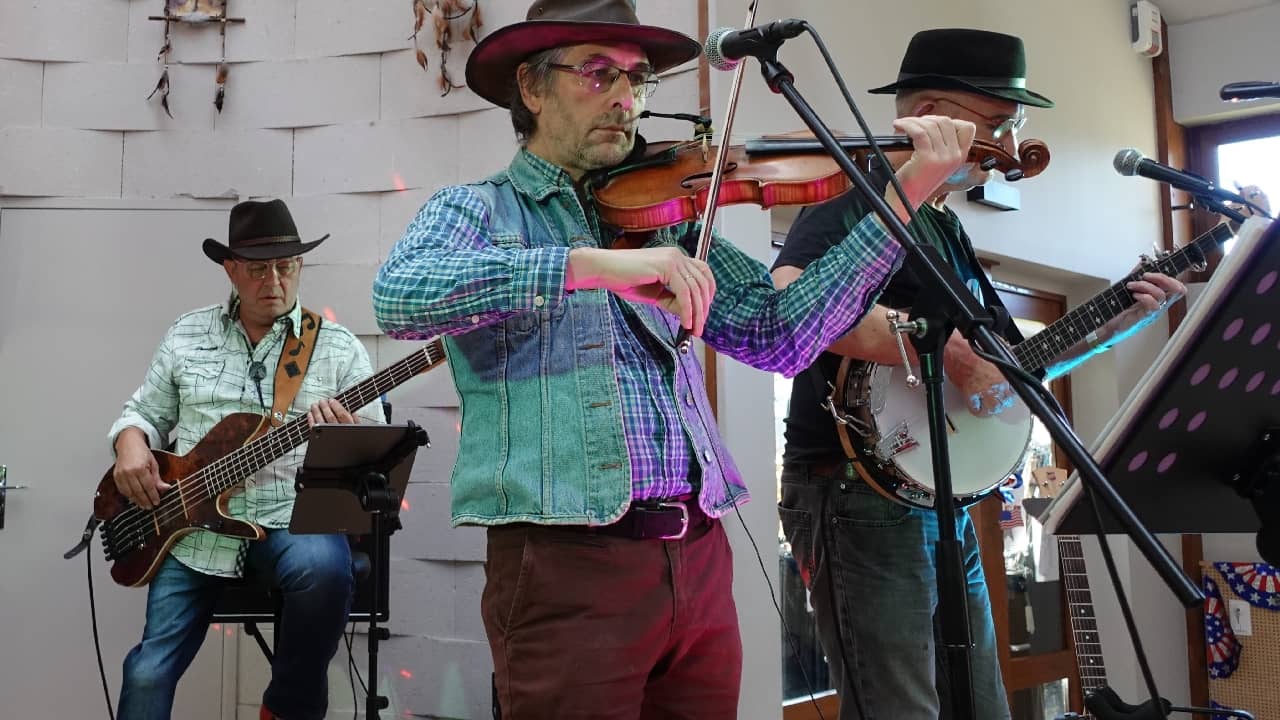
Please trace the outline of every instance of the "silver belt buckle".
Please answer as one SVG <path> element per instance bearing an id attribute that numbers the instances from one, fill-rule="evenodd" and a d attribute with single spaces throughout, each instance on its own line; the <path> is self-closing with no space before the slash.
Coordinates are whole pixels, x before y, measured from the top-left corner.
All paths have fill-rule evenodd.
<path id="1" fill-rule="evenodd" d="M 689 512 L 687 506 L 684 502 L 659 502 L 658 507 L 663 508 L 668 507 L 679 508 L 681 515 L 681 528 L 677 534 L 661 536 L 657 538 L 665 541 L 674 540 L 681 540 L 686 536 L 689 524 Z"/>

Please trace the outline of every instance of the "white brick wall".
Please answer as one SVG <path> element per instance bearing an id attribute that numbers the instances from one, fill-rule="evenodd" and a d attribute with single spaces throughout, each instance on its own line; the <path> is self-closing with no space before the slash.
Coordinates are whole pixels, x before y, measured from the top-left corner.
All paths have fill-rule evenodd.
<path id="1" fill-rule="evenodd" d="M 456 89 L 443 96 L 438 88 L 439 52 L 428 52 L 429 63 L 427 73 L 418 65 L 412 49 L 382 54 L 381 118 L 386 119 L 408 118 L 455 114 L 494 107 L 473 93 Z M 455 83 L 463 83 L 464 55 L 460 49 L 455 49 L 450 56 L 449 73 Z"/>
<path id="2" fill-rule="evenodd" d="M 457 118 L 441 117 L 297 129 L 294 153 L 294 192 L 299 195 L 350 192 L 376 192 L 415 188 L 435 188 L 458 181 L 458 165 Z"/>
<path id="3" fill-rule="evenodd" d="M 34 196 L 93 197 L 118 195 L 121 181 L 121 152 L 122 138 L 120 133 L 87 131 L 38 127 L 0 128 L 0 195 Z"/>
<path id="4" fill-rule="evenodd" d="M 203 111 L 213 100 L 214 70 L 212 66 L 171 66 L 169 105 L 175 117 L 171 119 L 162 108 L 159 94 L 146 101 L 162 75 L 162 68 L 154 63 L 47 63 L 44 72 L 43 101 L 43 124 L 49 127 L 100 130 L 180 130 L 206 132 L 213 128 L 213 115 Z"/>
<path id="5" fill-rule="evenodd" d="M 0 58 L 62 62 L 81 61 L 119 62 L 124 60 L 129 23 L 129 5 L 124 2 L 102 2 L 98 0 L 26 0 L 21 2 L 11 1 L 0 4 Z M 160 5 L 152 1 L 152 7 Z"/>
<path id="6" fill-rule="evenodd" d="M 217 127 L 280 128 L 325 126 L 378 120 L 380 58 L 375 55 L 360 56 L 279 62 L 263 62 L 236 64 L 230 70 L 227 85 L 225 109 L 215 120 Z M 212 70 L 206 84 L 212 98 Z"/>
<path id="7" fill-rule="evenodd" d="M 179 130 L 127 133 L 124 140 L 124 170 L 123 193 L 125 197 L 161 198 L 178 196 L 231 198 L 253 196 L 287 197 L 291 194 L 293 145 L 293 132 L 285 130 L 247 130 L 210 132 Z"/>
<path id="8" fill-rule="evenodd" d="M 385 255 L 380 252 L 378 240 L 380 232 L 379 194 L 362 194 L 311 195 L 292 197 L 287 204 L 304 240 L 311 241 L 325 234 L 331 234 L 326 241 L 306 255 L 306 265 L 310 268 L 319 265 L 354 265 L 377 266 Z"/>
<path id="9" fill-rule="evenodd" d="M 25 126 L 36 127 L 41 125 L 42 78 L 44 70 L 44 63 L 4 60 L 0 60 L 0 128 Z"/>
<path id="10" fill-rule="evenodd" d="M 354 6 L 347 0 L 307 0 L 297 6 L 295 56 L 304 58 L 384 52 L 410 47 L 409 35 L 412 31 L 413 16 L 410 2 L 367 2 Z"/>

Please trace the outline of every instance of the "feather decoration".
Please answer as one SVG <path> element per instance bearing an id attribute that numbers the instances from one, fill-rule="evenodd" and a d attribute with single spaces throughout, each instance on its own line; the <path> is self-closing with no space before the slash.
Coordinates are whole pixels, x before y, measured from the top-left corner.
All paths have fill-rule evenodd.
<path id="1" fill-rule="evenodd" d="M 169 75 L 167 65 L 161 75 L 153 91 L 145 98 L 149 100 L 159 92 L 161 98 L 160 103 L 166 114 L 172 119 L 174 119 L 169 107 L 168 98 L 170 85 L 169 82 Z"/>
<path id="2" fill-rule="evenodd" d="M 449 42 L 450 28 L 449 19 L 441 6 L 438 2 L 431 10 L 436 42 L 437 47 L 447 52 L 449 48 Z"/>
<path id="3" fill-rule="evenodd" d="M 463 32 L 464 39 L 473 42 L 478 42 L 479 38 L 479 30 L 483 25 L 483 21 L 480 9 L 480 0 L 473 0 L 470 19 L 466 27 Z"/>
<path id="4" fill-rule="evenodd" d="M 429 16 L 436 46 L 440 51 L 440 73 L 437 83 L 443 97 L 453 89 L 465 86 L 453 83 L 447 68 L 448 56 L 451 51 L 454 32 L 453 21 L 470 16 L 460 30 L 464 41 L 473 42 L 479 40 L 479 31 L 483 24 L 483 19 L 480 13 L 479 0 L 471 0 L 469 5 L 463 0 L 411 0 L 414 17 L 414 28 L 410 38 L 413 42 L 416 63 L 425 71 L 429 68 L 428 54 L 422 49 L 419 34 L 426 25 Z"/>
<path id="5" fill-rule="evenodd" d="M 425 0 L 413 0 L 413 10 L 415 17 L 414 32 L 412 37 L 416 38 L 417 34 L 422 28 L 425 22 L 427 11 Z"/>
<path id="6" fill-rule="evenodd" d="M 220 63 L 217 68 L 215 79 L 216 88 L 214 104 L 219 114 L 222 110 L 225 96 L 225 86 L 229 71 L 229 66 L 225 63 Z"/>

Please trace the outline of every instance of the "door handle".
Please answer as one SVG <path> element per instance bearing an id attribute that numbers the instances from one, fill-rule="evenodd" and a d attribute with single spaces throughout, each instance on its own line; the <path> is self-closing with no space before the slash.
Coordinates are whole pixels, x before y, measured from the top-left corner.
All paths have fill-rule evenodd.
<path id="1" fill-rule="evenodd" d="M 8 485 L 7 480 L 7 466 L 0 465 L 0 530 L 3 530 L 5 526 L 5 515 L 6 499 L 8 491 L 15 490 L 23 490 L 28 488 L 24 485 Z"/>

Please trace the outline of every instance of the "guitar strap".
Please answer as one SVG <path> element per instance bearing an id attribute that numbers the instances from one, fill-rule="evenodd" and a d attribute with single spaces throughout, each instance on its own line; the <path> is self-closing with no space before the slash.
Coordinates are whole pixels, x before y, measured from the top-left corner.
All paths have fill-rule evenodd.
<path id="1" fill-rule="evenodd" d="M 303 306 L 300 326 L 295 333 L 287 333 L 274 378 L 272 410 L 270 416 L 270 422 L 273 427 L 278 427 L 284 424 L 288 410 L 299 391 L 307 370 L 315 345 L 321 323 L 321 317 Z"/>

